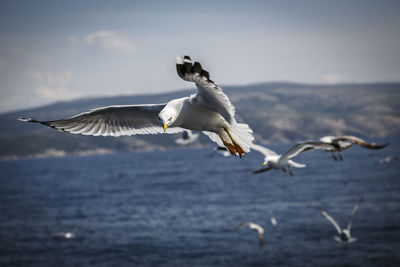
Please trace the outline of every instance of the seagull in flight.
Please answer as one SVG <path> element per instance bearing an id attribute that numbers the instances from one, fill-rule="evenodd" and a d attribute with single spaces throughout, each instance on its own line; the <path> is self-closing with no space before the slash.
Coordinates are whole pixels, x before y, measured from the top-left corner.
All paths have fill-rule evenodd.
<path id="1" fill-rule="evenodd" d="M 76 235 L 75 234 L 77 231 L 85 221 L 85 219 L 84 219 L 80 221 L 71 231 L 63 232 L 56 233 L 56 237 L 61 237 L 66 239 L 70 239 L 75 238 Z"/>
<path id="2" fill-rule="evenodd" d="M 245 227 L 248 227 L 249 229 L 257 231 L 259 235 L 259 243 L 260 247 L 262 247 L 264 242 L 264 228 L 259 225 L 252 222 L 243 222 L 234 229 L 237 230 L 238 230 Z"/>
<path id="3" fill-rule="evenodd" d="M 253 173 L 259 173 L 271 170 L 272 169 L 282 169 L 285 173 L 287 172 L 286 167 L 288 170 L 290 175 L 293 176 L 293 173 L 290 167 L 303 168 L 307 166 L 304 164 L 298 163 L 292 160 L 295 157 L 301 153 L 315 149 L 332 149 L 333 145 L 326 143 L 318 141 L 307 141 L 305 142 L 298 143 L 291 148 L 283 154 L 279 155 L 275 152 L 268 148 L 260 145 L 254 144 L 251 147 L 252 149 L 261 153 L 265 156 L 264 162 L 262 165 L 266 167 L 253 171 Z"/>
<path id="4" fill-rule="evenodd" d="M 229 151 L 224 147 L 219 146 L 215 148 L 215 151 L 219 154 L 220 154 L 225 157 L 229 157 L 231 155 Z"/>
<path id="5" fill-rule="evenodd" d="M 178 144 L 180 145 L 185 146 L 191 145 L 194 141 L 195 142 L 199 136 L 199 134 L 193 134 L 192 131 L 188 130 L 184 130 L 186 131 L 182 132 L 182 136 L 174 141 Z"/>
<path id="6" fill-rule="evenodd" d="M 273 226 L 276 226 L 278 223 L 276 217 L 272 217 L 271 216 L 270 221 Z"/>
<path id="7" fill-rule="evenodd" d="M 59 130 L 76 134 L 99 136 L 118 136 L 142 134 L 177 133 L 185 130 L 192 130 L 201 131 L 220 146 L 226 147 L 232 155 L 242 155 L 249 152 L 253 139 L 252 131 L 247 124 L 238 123 L 235 118 L 235 109 L 228 97 L 209 77 L 209 73 L 203 69 L 199 62 L 192 63 L 190 56 L 176 56 L 176 67 L 179 77 L 186 81 L 195 83 L 198 89 L 197 93 L 181 98 L 172 100 L 167 103 L 161 104 L 123 105 L 100 107 L 69 118 L 49 121 L 42 121 L 30 118 L 20 118 L 21 121 L 39 123 Z"/>
<path id="8" fill-rule="evenodd" d="M 320 141 L 323 142 L 328 143 L 333 145 L 332 148 L 322 149 L 327 152 L 332 152 L 332 156 L 334 160 L 338 160 L 338 158 L 343 161 L 343 158 L 340 152 L 350 148 L 353 144 L 356 144 L 368 149 L 381 149 L 387 146 L 390 143 L 382 144 L 384 145 L 379 145 L 375 143 L 369 143 L 360 138 L 355 136 L 342 135 L 340 136 L 325 136 L 320 138 Z M 336 157 L 335 152 L 336 152 L 338 157 Z"/>
<path id="9" fill-rule="evenodd" d="M 353 209 L 348 221 L 347 228 L 342 229 L 336 221 L 325 211 L 321 208 L 320 207 L 316 207 L 321 213 L 335 228 L 339 236 L 335 236 L 334 239 L 338 242 L 350 243 L 356 241 L 356 238 L 351 237 L 351 233 L 352 221 L 354 216 L 358 209 L 360 204 L 363 200 L 363 197 L 360 197 L 360 198 L 353 208 Z"/>

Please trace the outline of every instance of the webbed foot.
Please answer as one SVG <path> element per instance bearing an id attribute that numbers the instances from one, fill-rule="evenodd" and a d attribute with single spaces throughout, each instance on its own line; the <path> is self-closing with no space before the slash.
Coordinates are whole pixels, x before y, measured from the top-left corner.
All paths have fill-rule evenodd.
<path id="1" fill-rule="evenodd" d="M 231 140 L 234 146 L 236 151 L 239 155 L 240 159 L 244 153 L 245 155 L 245 153 L 242 147 L 234 140 L 229 131 L 227 128 L 224 128 L 224 130 L 227 134 Z"/>

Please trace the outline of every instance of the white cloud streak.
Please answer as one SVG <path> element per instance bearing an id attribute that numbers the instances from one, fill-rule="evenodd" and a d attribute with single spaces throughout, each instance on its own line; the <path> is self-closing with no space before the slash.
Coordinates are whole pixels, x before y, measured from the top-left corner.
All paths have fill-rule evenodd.
<path id="1" fill-rule="evenodd" d="M 34 93 L 35 97 L 45 101 L 54 101 L 76 97 L 76 93 L 72 93 L 69 87 L 73 77 L 72 73 L 70 70 L 61 73 L 55 74 L 51 72 L 40 72 L 34 71 L 27 73 L 27 76 L 35 82 Z"/>
<path id="2" fill-rule="evenodd" d="M 87 47 L 99 47 L 103 49 L 110 50 L 123 51 L 121 52 L 131 53 L 135 51 L 135 47 L 133 43 L 129 40 L 121 36 L 116 33 L 109 31 L 98 31 L 93 33 L 88 34 L 82 37 L 71 36 L 69 39 L 70 42 L 75 45 Z"/>

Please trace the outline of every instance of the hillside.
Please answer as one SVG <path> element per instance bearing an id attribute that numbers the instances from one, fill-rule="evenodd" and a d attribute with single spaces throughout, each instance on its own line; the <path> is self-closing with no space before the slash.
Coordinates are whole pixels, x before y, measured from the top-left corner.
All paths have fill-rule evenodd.
<path id="1" fill-rule="evenodd" d="M 301 140 L 318 138 L 323 135 L 350 134 L 358 135 L 367 139 L 400 135 L 400 83 L 364 84 L 321 85 L 296 84 L 290 83 L 266 83 L 257 85 L 237 86 L 222 86 L 235 106 L 238 120 L 248 123 L 254 131 L 257 141 L 265 143 L 280 142 L 290 142 Z M 76 135 L 59 132 L 44 126 L 20 122 L 15 118 L 22 117 L 31 117 L 43 120 L 49 120 L 67 117 L 101 106 L 117 104 L 164 103 L 170 99 L 188 95 L 196 90 L 187 90 L 167 94 L 94 98 L 65 102 L 61 102 L 38 108 L 8 113 L 0 115 L 0 159 L 9 159 L 30 156 L 61 156 L 71 154 L 86 154 L 111 153 L 115 151 L 123 151 L 164 149 L 175 146 L 173 140 L 177 136 L 170 135 L 136 136 L 115 138 L 111 137 L 97 137 Z M 206 137 L 202 136 L 198 145 L 214 145 Z"/>

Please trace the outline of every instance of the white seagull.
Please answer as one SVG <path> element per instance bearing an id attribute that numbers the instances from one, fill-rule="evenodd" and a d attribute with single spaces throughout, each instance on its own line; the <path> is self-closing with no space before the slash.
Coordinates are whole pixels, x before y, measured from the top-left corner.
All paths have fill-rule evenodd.
<path id="1" fill-rule="evenodd" d="M 240 228 L 248 227 L 249 229 L 257 231 L 259 234 L 259 241 L 260 247 L 263 246 L 264 241 L 264 229 L 260 225 L 250 222 L 245 222 L 243 223 L 242 223 L 235 228 L 235 230 L 242 229 Z"/>
<path id="2" fill-rule="evenodd" d="M 382 164 L 386 164 L 392 162 L 392 161 L 397 159 L 397 156 L 393 155 L 388 155 L 390 156 L 387 156 L 379 160 L 379 163 Z"/>
<path id="3" fill-rule="evenodd" d="M 352 221 L 355 214 L 358 209 L 359 205 L 362 201 L 364 197 L 360 197 L 360 198 L 354 207 L 348 221 L 347 228 L 342 229 L 336 221 L 325 211 L 321 208 L 320 207 L 316 207 L 321 213 L 335 228 L 339 236 L 335 236 L 334 239 L 338 242 L 342 242 L 349 243 L 353 242 L 357 240 L 356 238 L 351 237 L 351 233 Z"/>
<path id="4" fill-rule="evenodd" d="M 320 141 L 323 142 L 328 143 L 333 145 L 331 149 L 327 148 L 322 150 L 329 152 L 332 152 L 332 156 L 334 160 L 338 160 L 338 158 L 343 161 L 343 158 L 340 152 L 349 148 L 354 144 L 357 144 L 365 148 L 372 149 L 380 149 L 385 147 L 389 144 L 388 143 L 381 145 L 379 145 L 375 143 L 369 143 L 360 138 L 353 136 L 341 135 L 343 136 L 325 136 L 320 138 Z M 337 153 L 338 157 L 333 153 Z"/>
<path id="5" fill-rule="evenodd" d="M 224 147 L 219 146 L 215 148 L 215 151 L 219 154 L 220 154 L 225 157 L 229 157 L 231 155 L 229 151 Z"/>
<path id="6" fill-rule="evenodd" d="M 196 84 L 198 92 L 187 97 L 172 100 L 165 104 L 122 105 L 101 107 L 69 118 L 51 121 L 40 121 L 30 118 L 19 118 L 24 121 L 40 123 L 59 130 L 77 134 L 100 136 L 116 136 L 141 134 L 176 133 L 181 132 L 185 129 L 201 131 L 220 146 L 225 146 L 231 154 L 241 156 L 249 151 L 253 138 L 252 131 L 247 124 L 237 123 L 235 117 L 235 109 L 228 97 L 209 77 L 209 73 L 203 69 L 198 61 L 193 64 L 189 56 L 176 57 L 176 66 L 178 74 L 182 79 Z"/>
<path id="7" fill-rule="evenodd" d="M 278 223 L 276 217 L 272 217 L 271 216 L 270 221 L 273 226 L 276 226 Z"/>
<path id="8" fill-rule="evenodd" d="M 61 237 L 66 239 L 70 239 L 75 238 L 76 234 L 75 234 L 78 229 L 80 228 L 83 223 L 84 223 L 85 219 L 81 220 L 71 231 L 66 232 L 62 232 L 56 233 L 57 238 L 58 237 Z"/>
<path id="9" fill-rule="evenodd" d="M 180 138 L 176 139 L 175 142 L 176 143 L 183 146 L 187 146 L 190 145 L 198 139 L 199 135 L 200 134 L 193 134 L 192 131 L 188 130 L 185 130 L 182 134 Z"/>
<path id="10" fill-rule="evenodd" d="M 286 174 L 286 166 L 290 175 L 294 176 L 290 167 L 303 168 L 307 166 L 305 164 L 297 163 L 291 159 L 303 152 L 308 151 L 315 149 L 321 149 L 325 148 L 326 149 L 331 148 L 332 150 L 332 145 L 323 142 L 315 141 L 307 141 L 305 142 L 298 143 L 291 148 L 283 154 L 279 155 L 275 152 L 263 146 L 252 144 L 251 148 L 261 153 L 265 156 L 264 163 L 261 165 L 265 166 L 268 165 L 267 167 L 256 170 L 252 173 L 259 173 L 267 171 L 271 169 L 282 169 Z"/>

